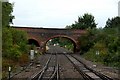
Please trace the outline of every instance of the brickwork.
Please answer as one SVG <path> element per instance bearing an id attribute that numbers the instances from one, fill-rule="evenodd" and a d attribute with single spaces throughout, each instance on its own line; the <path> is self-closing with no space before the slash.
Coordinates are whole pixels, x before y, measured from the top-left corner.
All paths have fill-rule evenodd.
<path id="1" fill-rule="evenodd" d="M 80 47 L 80 45 L 78 45 L 78 39 L 80 36 L 85 34 L 87 32 L 83 30 L 77 30 L 63 29 L 48 28 L 37 28 L 23 27 L 13 27 L 19 30 L 23 30 L 27 32 L 28 41 L 29 39 L 33 39 L 39 43 L 40 47 L 40 49 L 44 51 L 45 47 L 45 46 L 47 42 L 48 41 L 53 38 L 58 37 L 64 37 L 69 39 L 73 41 L 75 45 L 75 51 L 78 51 Z"/>

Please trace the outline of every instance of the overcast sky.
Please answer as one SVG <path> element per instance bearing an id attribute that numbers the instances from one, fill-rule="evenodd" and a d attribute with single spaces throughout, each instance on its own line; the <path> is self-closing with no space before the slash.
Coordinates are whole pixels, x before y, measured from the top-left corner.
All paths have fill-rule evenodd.
<path id="1" fill-rule="evenodd" d="M 88 13 L 92 14 L 95 18 L 96 23 L 99 24 L 96 26 L 100 27 L 104 27 L 105 24 L 108 18 L 110 18 L 118 16 L 118 1 L 120 0 L 9 0 L 9 2 L 13 3 L 14 1 L 14 7 L 13 14 L 15 17 L 15 19 L 13 21 L 14 25 L 25 26 L 34 26 L 48 28 L 63 28 L 67 26 L 65 25 L 70 25 L 76 21 L 78 20 L 78 16 L 81 16 L 85 14 L 83 13 Z"/>

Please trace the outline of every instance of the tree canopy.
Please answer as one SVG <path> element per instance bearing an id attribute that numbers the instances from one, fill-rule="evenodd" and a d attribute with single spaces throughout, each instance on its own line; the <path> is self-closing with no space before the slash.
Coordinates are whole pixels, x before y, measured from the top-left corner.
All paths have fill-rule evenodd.
<path id="1" fill-rule="evenodd" d="M 13 4 L 12 4 L 8 2 L 2 2 L 2 26 L 5 27 L 9 27 L 9 24 L 13 22 L 12 21 L 14 18 L 13 14 L 12 16 L 13 8 Z"/>
<path id="2" fill-rule="evenodd" d="M 106 22 L 105 28 L 120 28 L 120 17 L 116 16 L 118 17 L 115 17 L 111 19 L 109 18 Z"/>
<path id="3" fill-rule="evenodd" d="M 95 21 L 94 16 L 90 15 L 92 14 L 85 13 L 83 16 L 79 17 L 78 16 L 78 21 L 75 21 L 75 24 L 69 25 L 71 26 L 66 26 L 66 28 L 71 29 L 89 29 L 87 28 L 93 29 L 91 28 L 96 28 L 97 23 L 96 25 Z"/>
<path id="4" fill-rule="evenodd" d="M 26 53 L 27 51 L 27 37 L 25 32 L 24 31 L 20 31 L 10 27 L 10 22 L 11 24 L 14 17 L 12 14 L 13 10 L 13 4 L 12 4 L 8 2 L 2 2 L 2 9 L 3 7 L 2 11 L 2 15 L 3 13 L 2 18 L 3 23 L 2 26 L 3 26 L 2 33 L 3 38 L 2 39 L 3 43 L 2 46 L 3 54 L 2 56 L 6 58 L 9 57 L 17 58 L 21 56 L 20 55 L 23 53 Z"/>

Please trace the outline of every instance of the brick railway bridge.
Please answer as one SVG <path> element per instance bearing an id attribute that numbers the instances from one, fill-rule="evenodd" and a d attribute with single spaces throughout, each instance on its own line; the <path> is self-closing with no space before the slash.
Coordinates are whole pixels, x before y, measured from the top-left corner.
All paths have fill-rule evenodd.
<path id="1" fill-rule="evenodd" d="M 27 38 L 29 42 L 30 43 L 34 43 L 38 48 L 39 46 L 39 50 L 42 50 L 40 51 L 45 52 L 46 48 L 46 43 L 51 39 L 59 37 L 63 37 L 68 39 L 71 40 L 74 45 L 74 52 L 78 52 L 80 48 L 80 44 L 78 44 L 78 38 L 82 35 L 86 34 L 86 31 L 84 30 L 74 29 L 70 30 L 72 29 L 65 29 L 51 28 L 41 28 L 27 27 L 12 27 L 18 30 L 22 30 L 26 32 L 27 32 Z"/>

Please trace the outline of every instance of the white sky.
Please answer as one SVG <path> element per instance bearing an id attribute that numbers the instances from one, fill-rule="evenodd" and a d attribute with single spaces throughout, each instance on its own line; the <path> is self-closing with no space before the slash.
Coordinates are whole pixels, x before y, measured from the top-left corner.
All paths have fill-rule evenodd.
<path id="1" fill-rule="evenodd" d="M 78 20 L 78 16 L 81 16 L 85 14 L 83 13 L 88 13 L 92 14 L 95 18 L 96 23 L 98 23 L 97 27 L 104 27 L 105 24 L 108 18 L 110 18 L 118 16 L 118 1 L 120 0 L 9 0 L 9 2 L 13 3 L 14 1 L 14 7 L 13 14 L 15 17 L 15 19 L 13 21 L 14 25 L 27 26 L 35 26 L 47 28 L 63 28 L 67 26 L 65 25 L 70 25 L 76 21 Z"/>

